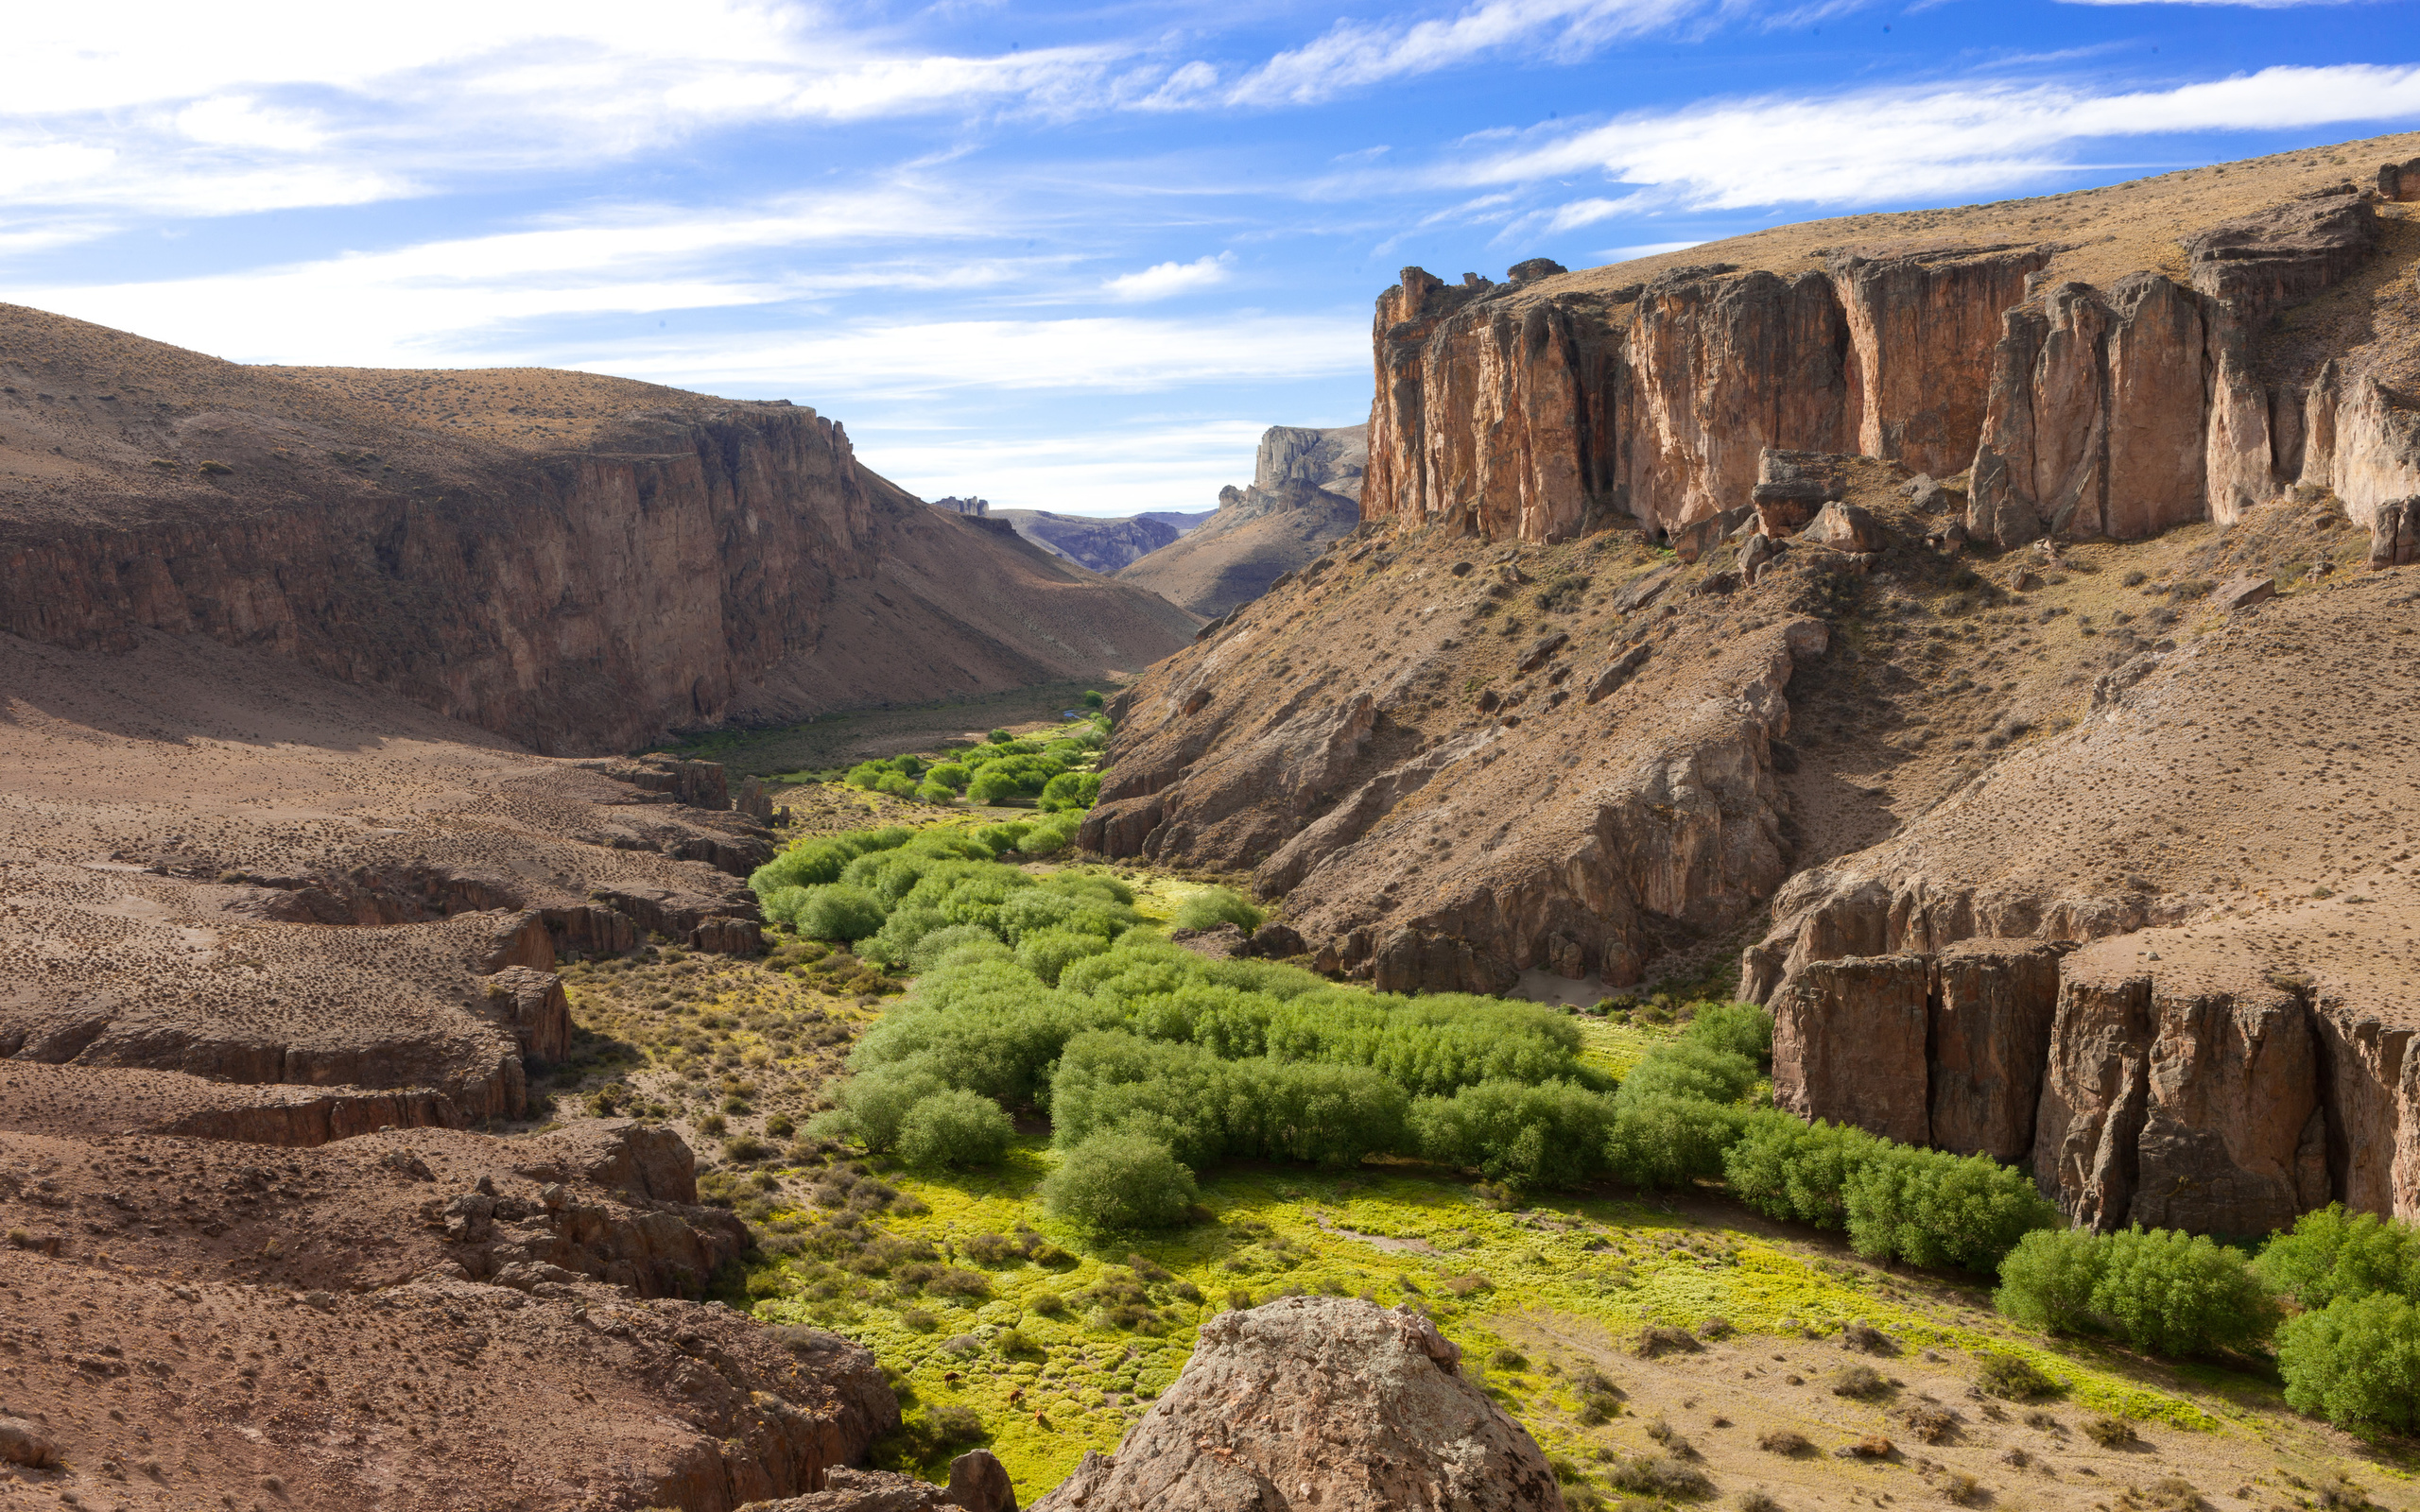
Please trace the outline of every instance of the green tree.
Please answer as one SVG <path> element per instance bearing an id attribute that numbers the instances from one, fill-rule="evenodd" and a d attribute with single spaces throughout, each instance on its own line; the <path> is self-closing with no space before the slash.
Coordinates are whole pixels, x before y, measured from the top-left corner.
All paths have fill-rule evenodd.
<path id="1" fill-rule="evenodd" d="M 2363 1296 L 2340 1297 L 2323 1309 L 2289 1319 L 2277 1332 L 2277 1358 L 2288 1401 L 2301 1412 L 2322 1416 L 2340 1427 L 2366 1432 L 2382 1430 L 2408 1432 L 2420 1426 L 2420 1310 L 2400 1296 L 2377 1291 Z"/>
<path id="2" fill-rule="evenodd" d="M 994 1101 L 968 1091 L 946 1090 L 932 1093 L 908 1108 L 898 1130 L 897 1149 L 901 1159 L 913 1167 L 959 1167 L 998 1164 L 1014 1132 L 1009 1117 Z"/>
<path id="3" fill-rule="evenodd" d="M 875 895 L 861 888 L 838 884 L 804 889 L 805 896 L 798 904 L 794 917 L 799 933 L 817 939 L 850 941 L 873 936 L 885 922 L 886 908 Z"/>
<path id="4" fill-rule="evenodd" d="M 2294 1297 L 2307 1310 L 2321 1310 L 2341 1298 L 2386 1292 L 2420 1303 L 2420 1227 L 2372 1213 L 2351 1214 L 2338 1203 L 2300 1215 L 2291 1231 L 2272 1238 L 2257 1261 L 2258 1269 L 2272 1287 Z"/>
<path id="5" fill-rule="evenodd" d="M 1040 1193 L 1048 1212 L 1094 1229 L 1121 1230 L 1167 1228 L 1179 1223 L 1199 1197 L 1193 1172 L 1176 1159 L 1166 1144 L 1140 1132 L 1112 1131 L 1095 1135 L 1067 1150 L 1058 1166 L 1041 1184 Z"/>

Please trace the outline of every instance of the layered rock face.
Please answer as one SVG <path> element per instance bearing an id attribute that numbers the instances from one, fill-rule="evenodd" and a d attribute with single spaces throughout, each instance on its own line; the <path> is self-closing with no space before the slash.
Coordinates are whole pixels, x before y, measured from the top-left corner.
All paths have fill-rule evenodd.
<path id="1" fill-rule="evenodd" d="M 1326 429 L 1274 426 L 1265 433 L 1257 450 L 1253 481 L 1248 487 L 1221 489 L 1218 511 L 1182 539 L 1120 570 L 1120 579 L 1150 590 L 1194 612 L 1216 618 L 1266 592 L 1273 583 L 1315 561 L 1325 545 L 1357 526 L 1368 455 L 1365 425 Z"/>
<path id="2" fill-rule="evenodd" d="M 979 524 L 926 508 L 859 464 L 839 423 L 786 403 L 737 403 L 582 375 L 521 373 L 526 389 L 482 397 L 489 375 L 244 369 L 17 306 L 0 307 L 0 630 L 78 648 L 126 648 L 144 628 L 201 636 L 289 658 L 330 678 L 388 687 L 428 707 L 554 753 L 629 749 L 731 717 L 792 718 L 852 704 L 976 692 L 1145 664 L 1184 642 L 1192 621 L 1151 596 L 1074 574 Z M 543 413 L 578 417 L 553 432 L 524 420 Z"/>
<path id="3" fill-rule="evenodd" d="M 1408 527 L 1435 523 L 1493 541 L 1556 541 L 1626 515 L 1665 535 L 1745 505 L 1764 449 L 1864 454 L 1939 477 L 1973 472 L 1968 532 L 2004 547 L 2048 534 L 2141 539 L 2185 520 L 2227 520 L 2295 485 L 2336 491 L 2360 524 L 2382 501 L 2420 491 L 2420 424 L 2373 376 L 2303 363 L 2258 372 L 2254 345 L 2278 311 L 2325 291 L 2361 267 L 2377 240 L 2377 196 L 2343 185 L 2204 227 L 2185 229 L 2186 278 L 2146 267 L 2101 286 L 2057 275 L 2067 243 L 1822 248 L 1820 267 L 1780 271 L 1717 263 L 1660 266 L 1639 283 L 1542 267 L 1500 286 L 1472 274 L 1454 287 L 1415 267 L 1379 299 L 1374 328 L 1376 381 L 1364 518 Z"/>
<path id="4" fill-rule="evenodd" d="M 1033 1503 L 1034 1512 L 1153 1507 L 1172 1512 L 1208 1512 L 1214 1508 L 1323 1506 L 1469 1508 L 1476 1512 L 1557 1512 L 1565 1504 L 1545 1456 L 1526 1432 L 1459 1371 L 1460 1350 L 1418 1313 L 1345 1298 L 1284 1297 L 1249 1311 L 1222 1313 L 1207 1321 L 1183 1375 L 1127 1435 L 1114 1457 L 1089 1453 L 1069 1479 Z"/>

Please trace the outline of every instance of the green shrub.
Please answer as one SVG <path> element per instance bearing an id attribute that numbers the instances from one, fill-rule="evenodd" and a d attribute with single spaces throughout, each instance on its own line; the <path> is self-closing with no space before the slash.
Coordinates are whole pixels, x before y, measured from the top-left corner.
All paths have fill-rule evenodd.
<path id="1" fill-rule="evenodd" d="M 958 790 L 947 784 L 932 781 L 928 778 L 916 788 L 915 798 L 927 803 L 945 806 L 957 801 Z"/>
<path id="2" fill-rule="evenodd" d="M 2278 1309 L 2241 1253 L 2220 1246 L 2205 1236 L 2135 1228 L 2105 1236 L 2104 1272 L 2092 1292 L 2092 1310 L 2134 1348 L 2170 1356 L 2248 1348 L 2266 1336 L 2278 1319 Z"/>
<path id="3" fill-rule="evenodd" d="M 1082 821 L 1081 812 L 1072 809 L 1053 814 L 1033 825 L 1018 846 L 1020 854 L 1037 857 L 1058 854 L 1074 844 Z"/>
<path id="4" fill-rule="evenodd" d="M 1452 1096 L 1422 1097 L 1409 1110 L 1409 1125 L 1423 1157 L 1442 1164 L 1477 1170 L 1490 1179 L 1528 1189 L 1566 1188 L 1583 1183 L 1604 1171 L 1606 1140 L 1614 1119 L 1613 1099 L 1572 1083 L 1559 1081 L 1531 1085 L 1498 1077 L 1462 1088 Z"/>
<path id="5" fill-rule="evenodd" d="M 846 1078 L 837 1091 L 838 1108 L 818 1117 L 809 1126 L 810 1132 L 820 1136 L 845 1135 L 856 1139 L 871 1152 L 885 1152 L 896 1146 L 910 1112 L 920 1104 L 948 1089 L 927 1066 L 903 1065 Z"/>
<path id="6" fill-rule="evenodd" d="M 1258 929 L 1265 917 L 1262 911 L 1237 892 L 1226 887 L 1211 887 L 1188 897 L 1178 905 L 1172 919 L 1174 927 L 1194 930 L 1210 929 L 1223 923 L 1233 923 L 1247 934 Z"/>
<path id="7" fill-rule="evenodd" d="M 873 936 L 884 926 L 886 911 L 880 900 L 865 889 L 836 884 L 802 889 L 804 894 L 791 917 L 798 933 L 816 939 L 852 941 Z"/>
<path id="8" fill-rule="evenodd" d="M 2348 1214 L 2341 1203 L 2298 1217 L 2291 1231 L 2273 1238 L 2260 1254 L 2256 1267 L 2271 1287 L 2296 1299 L 2308 1311 L 2321 1311 L 2339 1299 L 2384 1293 L 2420 1303 L 2420 1226 L 2370 1213 Z"/>
<path id="9" fill-rule="evenodd" d="M 2038 1330 L 2081 1334 L 2103 1326 L 2093 1307 L 2093 1292 L 2102 1276 L 2106 1252 L 2105 1237 L 2084 1228 L 2042 1229 L 2026 1234 L 2001 1263 L 1995 1304 L 2000 1313 Z"/>
<path id="10" fill-rule="evenodd" d="M 897 1151 L 904 1161 L 916 1167 L 960 1167 L 996 1164 L 1004 1155 L 1013 1133 L 1011 1123 L 996 1103 L 975 1092 L 949 1089 L 935 1093 L 911 1106 L 902 1122 L 897 1140 Z"/>
<path id="11" fill-rule="evenodd" d="M 1056 987 L 1065 967 L 1075 961 L 1104 953 L 1110 948 L 1110 941 L 1100 935 L 1062 928 L 1039 930 L 1026 935 L 1016 948 L 1016 963 L 1049 987 Z"/>
<path id="12" fill-rule="evenodd" d="M 1177 1160 L 1166 1144 L 1142 1134 L 1114 1131 L 1095 1135 L 1066 1151 L 1059 1166 L 1042 1183 L 1040 1192 L 1046 1210 L 1057 1216 L 1095 1229 L 1118 1230 L 1169 1228 L 1181 1220 L 1199 1196 L 1192 1172 Z"/>
<path id="13" fill-rule="evenodd" d="M 994 745 L 1006 745 L 1011 743 L 1014 739 L 1013 734 L 1005 729 L 995 729 L 989 732 L 988 740 Z"/>
<path id="14" fill-rule="evenodd" d="M 1037 805 L 1046 810 L 1075 810 L 1089 809 L 1097 802 L 1102 781 L 1099 773 L 1068 771 L 1051 778 L 1043 789 Z"/>
<path id="15" fill-rule="evenodd" d="M 954 925 L 933 931 L 922 936 L 909 951 L 906 963 L 909 971 L 916 972 L 929 971 L 953 953 L 966 946 L 992 947 L 994 953 L 1006 954 L 994 932 L 973 925 Z"/>
<path id="16" fill-rule="evenodd" d="M 2349 1430 L 2408 1432 L 2420 1426 L 2420 1309 L 2398 1295 L 2374 1290 L 2364 1295 L 2339 1297 L 2324 1308 L 2290 1318 L 2277 1332 L 2277 1357 L 2289 1404 Z"/>
<path id="17" fill-rule="evenodd" d="M 945 761 L 933 765 L 925 774 L 927 782 L 939 784 L 962 793 L 971 782 L 971 774 L 967 766 L 960 762 Z"/>
<path id="18" fill-rule="evenodd" d="M 881 778 L 874 785 L 876 790 L 888 795 L 903 799 L 913 799 L 920 785 L 915 779 L 896 773 L 891 773 Z"/>
<path id="19" fill-rule="evenodd" d="M 1770 1217 L 1833 1228 L 1846 1227 L 1845 1188 L 1851 1174 L 1889 1146 L 1887 1142 L 1858 1128 L 1820 1122 L 1810 1125 L 1780 1111 L 1762 1112 L 1747 1124 L 1740 1138 L 1724 1154 L 1724 1174 L 1732 1193 L 1754 1210 Z"/>
<path id="20" fill-rule="evenodd" d="M 1696 1004 L 1693 1017 L 1680 1038 L 1716 1051 L 1741 1056 L 1761 1070 L 1771 1065 L 1773 1020 L 1766 1009 L 1754 1004 L 1732 1002 Z"/>
<path id="21" fill-rule="evenodd" d="M 1995 1352 L 1985 1358 L 1978 1373 L 1977 1383 L 1979 1389 L 1988 1395 L 2011 1400 L 2027 1401 L 2054 1394 L 2062 1389 L 2058 1383 L 2023 1356 Z"/>
<path id="22" fill-rule="evenodd" d="M 1868 1259 L 1896 1259 L 1919 1265 L 1990 1271 L 2031 1230 L 2059 1226 L 2061 1217 L 2028 1174 L 1979 1155 L 1962 1158 L 1944 1152 L 1884 1143 L 1882 1152 L 1851 1174 L 1842 1190 L 1851 1246 Z"/>
<path id="23" fill-rule="evenodd" d="M 1605 1139 L 1605 1166 L 1616 1179 L 1645 1189 L 1673 1188 L 1723 1174 L 1723 1157 L 1752 1115 L 1750 1109 L 1678 1095 L 1633 1096 L 1628 1083 L 1615 1099 L 1615 1114 Z"/>
<path id="24" fill-rule="evenodd" d="M 1082 696 L 1081 701 L 1084 707 L 1096 711 L 1103 709 L 1105 702 L 1104 696 L 1097 690 L 1087 690 Z"/>
<path id="25" fill-rule="evenodd" d="M 2108 1235 L 2071 1229 L 2028 1233 L 2001 1264 L 2002 1283 L 1995 1301 L 2007 1314 L 2046 1330 L 2112 1332 L 2137 1349 L 2170 1356 L 2251 1348 L 2273 1328 L 2279 1312 L 2244 1256 L 2201 1236 L 2135 1228 Z"/>
<path id="26" fill-rule="evenodd" d="M 1618 1095 L 1626 1101 L 1671 1098 L 1694 1098 L 1720 1105 L 1737 1102 L 1758 1079 L 1757 1066 L 1747 1057 L 1684 1038 L 1653 1051 L 1640 1061 L 1624 1080 Z"/>

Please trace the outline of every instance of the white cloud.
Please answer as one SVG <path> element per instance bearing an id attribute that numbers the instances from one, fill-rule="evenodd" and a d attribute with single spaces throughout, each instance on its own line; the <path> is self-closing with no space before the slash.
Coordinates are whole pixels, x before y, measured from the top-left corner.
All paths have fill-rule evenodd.
<path id="1" fill-rule="evenodd" d="M 1077 434 L 990 436 L 938 439 L 913 433 L 886 431 L 879 423 L 849 426 L 860 460 L 924 498 L 977 495 L 1003 508 L 1036 508 L 1074 514 L 1122 516 L 1153 509 L 1201 510 L 1216 507 L 1219 488 L 1250 481 L 1257 443 L 1268 420 L 1216 419 L 1183 424 L 1112 425 Z"/>
<path id="2" fill-rule="evenodd" d="M 1618 37 L 1634 35 L 1667 26 L 1701 9 L 1699 0 L 1481 0 L 1449 19 L 1370 22 L 1340 20 L 1327 33 L 1302 47 L 1279 53 L 1229 87 L 1223 95 L 1230 103 L 1265 105 L 1314 103 L 1378 83 L 1428 74 L 1494 55 L 1519 44 L 1561 61 L 1582 56 Z"/>
<path id="3" fill-rule="evenodd" d="M 1128 393 L 1224 383 L 1266 384 L 1367 372 L 1370 357 L 1365 317 L 1245 315 L 1184 319 L 1100 317 L 1033 320 L 866 321 L 839 330 L 763 331 L 743 336 L 631 343 L 596 351 L 575 366 L 693 388 L 733 386 L 769 391 L 790 386 L 805 396 L 844 387 L 857 399 L 909 399 L 978 389 L 1022 392 L 1039 389 Z"/>
<path id="4" fill-rule="evenodd" d="M 391 365 L 494 360 L 492 333 L 545 318 L 754 306 L 871 288 L 973 290 L 1000 284 L 1010 275 L 1004 261 L 938 257 L 864 265 L 841 261 L 846 247 L 889 236 L 912 237 L 929 247 L 997 230 L 1000 222 L 975 195 L 959 196 L 945 213 L 918 186 L 904 184 L 846 196 L 821 197 L 719 214 L 649 208 L 512 232 L 424 243 L 392 249 L 194 278 L 15 289 L 17 301 L 242 361 Z"/>
<path id="5" fill-rule="evenodd" d="M 2404 120 L 2420 116 L 2420 66 L 2276 67 L 2219 81 L 2099 95 L 2065 84 L 1971 84 L 1877 88 L 1822 96 L 1794 95 L 1710 102 L 1662 114 L 1644 113 L 1451 165 L 1437 176 L 1447 183 L 1471 186 L 1530 183 L 1595 171 L 1635 189 L 1626 205 L 1729 209 L 1798 202 L 1837 204 L 1935 198 L 1966 202 L 1993 190 L 2031 182 L 2067 166 L 2069 150 L 2084 142 L 2191 131 L 2246 131 Z"/>
<path id="6" fill-rule="evenodd" d="M 1188 263 L 1165 262 L 1136 272 L 1113 277 L 1105 282 L 1102 289 L 1113 298 L 1125 302 L 1144 302 L 1164 299 L 1225 283 L 1236 259 L 1232 251 L 1204 256 Z"/>
<path id="7" fill-rule="evenodd" d="M 256 100 L 233 94 L 205 99 L 182 111 L 176 116 L 177 129 L 193 141 L 214 146 L 260 147 L 287 152 L 308 151 L 320 146 L 327 136 L 320 122 L 308 113 L 267 108 Z"/>
<path id="8" fill-rule="evenodd" d="M 2174 4 L 2214 6 L 2230 6 L 2247 9 L 2284 9 L 2322 5 L 2336 5 L 2365 2 L 2363 0 L 2058 0 L 2065 4 L 2109 7 L 2157 4 Z"/>
<path id="9" fill-rule="evenodd" d="M 1593 254 L 1607 259 L 1609 263 L 1626 262 L 1685 249 L 1704 244 L 1700 240 L 1678 240 L 1607 249 Z"/>

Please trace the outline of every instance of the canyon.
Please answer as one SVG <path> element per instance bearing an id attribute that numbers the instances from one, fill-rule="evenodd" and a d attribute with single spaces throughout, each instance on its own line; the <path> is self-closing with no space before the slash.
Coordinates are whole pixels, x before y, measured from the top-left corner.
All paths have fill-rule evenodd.
<path id="1" fill-rule="evenodd" d="M 1308 565 L 1327 543 L 1357 526 L 1368 453 L 1366 424 L 1338 428 L 1270 427 L 1258 443 L 1252 484 L 1220 490 L 1219 508 L 1182 538 L 1124 567 L 1117 576 L 1204 617 L 1217 618 L 1267 591 L 1280 576 Z"/>
<path id="2" fill-rule="evenodd" d="M 2420 226 L 2398 166 L 2420 143 L 2410 135 L 2213 167 L 2045 199 L 1814 223 L 1578 273 L 1539 259 L 1454 286 L 1415 268 L 1377 300 L 1370 452 L 1358 528 L 1121 694 L 1114 762 L 1084 841 L 1109 853 L 1248 875 L 1322 967 L 1394 990 L 1515 991 L 1570 1003 L 1683 982 L 1770 1004 L 1776 1016 L 1775 1095 L 1799 1113 L 2027 1165 L 2075 1222 L 2259 1235 L 2325 1202 L 2420 1216 L 2420 1069 L 2406 1052 L 2420 1014 L 2408 985 L 2419 837 L 2407 820 L 2411 525 L 2420 494 Z"/>

